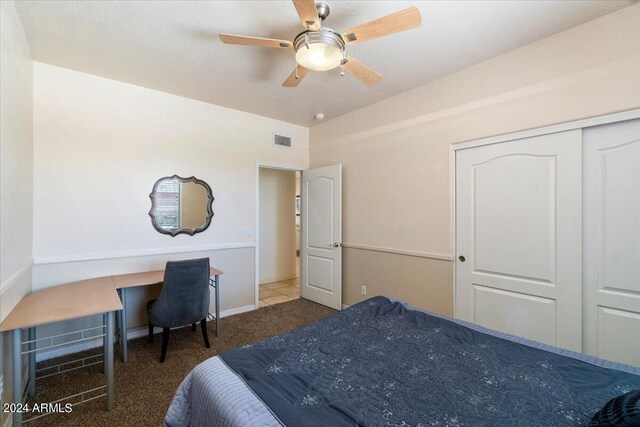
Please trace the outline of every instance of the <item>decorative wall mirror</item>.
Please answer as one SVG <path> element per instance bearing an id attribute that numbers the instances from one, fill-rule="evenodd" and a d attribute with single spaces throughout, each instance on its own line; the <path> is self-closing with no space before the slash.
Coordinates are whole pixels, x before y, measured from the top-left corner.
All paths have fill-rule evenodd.
<path id="1" fill-rule="evenodd" d="M 152 205 L 149 213 L 153 225 L 158 232 L 174 237 L 182 233 L 192 235 L 204 231 L 209 227 L 213 215 L 212 206 L 214 199 L 211 188 L 206 182 L 194 177 L 184 178 L 175 175 L 168 177 L 163 177 L 156 182 L 150 195 Z"/>

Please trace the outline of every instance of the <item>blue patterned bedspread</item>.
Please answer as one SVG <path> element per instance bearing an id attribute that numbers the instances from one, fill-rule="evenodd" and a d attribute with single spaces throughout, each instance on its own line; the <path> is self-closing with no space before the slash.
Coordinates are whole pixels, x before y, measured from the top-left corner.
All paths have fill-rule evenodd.
<path id="1" fill-rule="evenodd" d="M 402 304 L 383 297 L 375 297 L 313 324 L 255 344 L 221 353 L 220 357 L 287 426 L 339 426 L 343 425 L 394 426 L 582 426 L 612 397 L 640 387 L 640 375 L 610 369 L 478 331 L 447 319 L 408 309 Z"/>

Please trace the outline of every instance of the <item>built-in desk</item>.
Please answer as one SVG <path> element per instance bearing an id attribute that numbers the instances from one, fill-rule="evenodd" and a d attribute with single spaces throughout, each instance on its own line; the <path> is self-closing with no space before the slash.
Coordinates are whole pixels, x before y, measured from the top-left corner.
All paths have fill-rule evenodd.
<path id="1" fill-rule="evenodd" d="M 54 344 L 54 338 L 59 338 L 64 336 L 79 335 L 73 342 L 79 342 L 104 337 L 104 370 L 106 378 L 106 385 L 99 388 L 85 391 L 58 400 L 57 403 L 78 396 L 83 402 L 85 393 L 92 393 L 92 398 L 107 396 L 107 410 L 113 409 L 114 403 L 113 341 L 114 331 L 114 312 L 123 308 L 114 287 L 112 277 L 102 277 L 57 286 L 37 291 L 23 297 L 7 317 L 0 325 L 0 332 L 13 330 L 13 402 L 20 407 L 23 403 L 22 356 L 28 353 L 29 365 L 29 375 L 28 392 L 31 397 L 35 394 L 36 377 L 35 358 L 36 351 L 51 349 L 68 343 Z M 104 314 L 104 322 L 101 326 L 45 338 L 36 339 L 35 327 L 42 325 L 99 314 Z M 22 412 L 13 412 L 13 426 L 22 426 Z M 24 329 L 28 329 L 28 341 L 22 341 L 22 333 Z M 37 342 L 49 341 L 48 346 L 36 348 Z M 106 388 L 106 393 L 96 396 L 101 388 Z M 57 374 L 66 371 L 59 368 Z M 84 334 L 92 332 L 89 337 Z M 90 364 L 101 363 L 98 361 Z"/>
<path id="2" fill-rule="evenodd" d="M 113 409 L 114 399 L 113 340 L 115 331 L 115 312 L 119 312 L 120 334 L 124 363 L 127 357 L 126 289 L 139 286 L 147 286 L 162 283 L 164 278 L 164 270 L 153 271 L 95 278 L 56 286 L 37 291 L 23 297 L 0 325 L 0 332 L 13 331 L 13 403 L 18 407 L 23 406 L 22 356 L 27 354 L 29 361 L 28 368 L 29 374 L 28 393 L 31 397 L 35 394 L 36 376 L 36 352 L 103 337 L 104 347 L 104 370 L 106 378 L 106 385 L 62 398 L 53 403 L 58 403 L 75 398 L 81 399 L 79 403 L 107 396 L 107 410 Z M 91 316 L 103 314 L 103 325 L 43 338 L 36 339 L 36 326 Z M 210 284 L 215 290 L 215 316 L 209 314 L 208 318 L 216 322 L 216 337 L 219 333 L 220 304 L 219 299 L 219 277 L 223 272 L 214 268 L 210 268 Z M 70 367 L 72 362 L 67 362 L 45 370 L 57 369 L 56 374 L 73 370 L 79 367 Z M 78 360 L 82 367 L 98 364 L 101 360 L 95 361 L 96 355 Z M 21 412 L 13 412 L 13 426 L 21 426 L 23 421 Z M 72 337 L 71 341 L 54 343 L 54 339 Z M 22 341 L 22 332 L 28 329 L 28 341 Z M 48 341 L 48 345 L 37 347 L 37 343 Z M 98 394 L 105 387 L 106 393 Z M 87 359 L 95 360 L 87 363 Z"/>
<path id="3" fill-rule="evenodd" d="M 114 291 L 114 283 L 111 277 L 95 278 L 51 287 L 31 293 L 22 298 L 0 325 L 0 332 L 26 328 L 103 313 L 121 310 L 123 306 Z"/>
<path id="4" fill-rule="evenodd" d="M 124 308 L 120 313 L 119 318 L 119 331 L 123 362 L 127 362 L 127 326 L 126 303 L 126 290 L 131 287 L 148 286 L 162 283 L 164 279 L 164 270 L 158 270 L 154 271 L 111 276 L 114 286 L 118 290 L 122 304 Z M 215 289 L 215 316 L 209 315 L 210 320 L 215 320 L 216 332 L 216 336 L 219 336 L 220 327 L 219 322 L 220 311 L 219 296 L 219 277 L 223 272 L 214 268 L 210 268 L 210 275 L 213 279 L 210 280 L 210 285 Z"/>

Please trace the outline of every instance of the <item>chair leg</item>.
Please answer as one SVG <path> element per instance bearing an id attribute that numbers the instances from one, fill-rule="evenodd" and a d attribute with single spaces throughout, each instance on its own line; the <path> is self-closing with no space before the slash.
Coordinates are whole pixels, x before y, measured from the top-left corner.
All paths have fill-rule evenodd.
<path id="1" fill-rule="evenodd" d="M 192 323 L 192 331 L 196 331 L 196 323 Z"/>
<path id="2" fill-rule="evenodd" d="M 207 329 L 206 324 L 206 318 L 205 318 L 201 320 L 201 327 L 204 340 L 206 348 L 210 348 L 210 344 L 209 342 Z"/>
<path id="3" fill-rule="evenodd" d="M 153 328 L 154 328 L 152 324 L 150 323 L 149 322 L 148 329 L 148 339 L 149 343 L 153 343 Z"/>
<path id="4" fill-rule="evenodd" d="M 160 364 L 164 362 L 168 345 L 170 330 L 170 328 L 163 328 L 163 335 L 162 348 L 160 360 Z"/>

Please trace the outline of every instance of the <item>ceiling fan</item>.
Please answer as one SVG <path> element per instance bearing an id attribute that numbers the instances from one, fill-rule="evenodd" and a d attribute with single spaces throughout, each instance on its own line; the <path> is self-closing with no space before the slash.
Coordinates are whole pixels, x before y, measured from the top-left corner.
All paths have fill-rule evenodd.
<path id="1" fill-rule="evenodd" d="M 308 70 L 317 71 L 325 71 L 341 66 L 341 76 L 346 72 L 352 75 L 367 85 L 374 85 L 381 80 L 382 76 L 346 54 L 346 45 L 354 44 L 419 27 L 422 23 L 421 13 L 417 7 L 411 7 L 358 26 L 346 30 L 342 34 L 321 25 L 324 20 L 329 16 L 330 10 L 328 5 L 320 2 L 316 4 L 314 0 L 292 0 L 300 19 L 301 24 L 307 29 L 297 35 L 293 41 L 254 37 L 220 33 L 221 42 L 231 44 L 288 49 L 294 48 L 297 66 L 283 84 L 284 87 L 297 87 L 305 76 Z"/>

